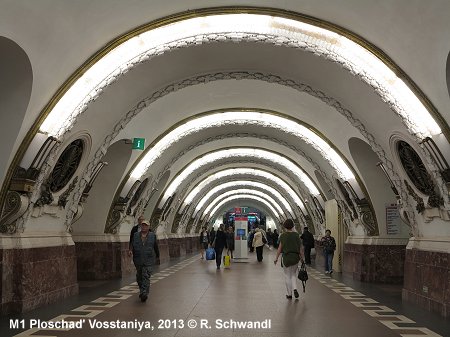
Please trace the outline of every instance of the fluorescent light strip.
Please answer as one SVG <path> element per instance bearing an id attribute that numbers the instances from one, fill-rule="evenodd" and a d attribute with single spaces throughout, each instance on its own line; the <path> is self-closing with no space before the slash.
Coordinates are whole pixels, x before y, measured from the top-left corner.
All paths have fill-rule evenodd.
<path id="1" fill-rule="evenodd" d="M 292 173 L 301 181 L 306 185 L 311 194 L 315 195 L 319 195 L 319 192 L 309 177 L 295 164 L 291 161 L 275 153 L 261 149 L 247 148 L 232 148 L 234 149 L 221 150 L 210 153 L 203 156 L 193 162 L 178 175 L 167 188 L 159 206 L 162 207 L 167 198 L 173 194 L 181 183 L 191 174 L 207 164 L 213 163 L 225 158 L 254 157 L 274 162 L 282 166 Z"/>
<path id="2" fill-rule="evenodd" d="M 248 168 L 236 168 L 234 169 L 226 169 L 215 173 L 211 175 L 199 183 L 188 195 L 184 200 L 182 209 L 186 205 L 191 203 L 194 198 L 208 185 L 212 182 L 229 177 L 239 175 L 250 175 L 256 177 L 261 177 L 269 180 L 280 186 L 282 190 L 286 191 L 294 201 L 298 205 L 305 208 L 303 203 L 297 194 L 285 181 L 273 174 L 260 169 Z"/>
<path id="3" fill-rule="evenodd" d="M 410 131 L 427 136 L 435 135 L 441 133 L 440 128 L 422 103 L 402 80 L 377 57 L 365 48 L 345 37 L 329 30 L 291 19 L 259 14 L 241 14 L 211 15 L 191 18 L 169 24 L 150 30 L 125 41 L 110 51 L 82 74 L 55 105 L 41 126 L 40 131 L 59 138 L 62 134 L 71 128 L 77 116 L 84 111 L 91 102 L 96 99 L 105 88 L 133 67 L 155 56 L 164 54 L 172 49 L 207 43 L 217 38 L 235 41 L 251 40 L 260 34 L 270 37 L 267 41 L 274 44 L 287 44 L 299 48 L 306 48 L 316 54 L 344 65 L 368 84 L 374 86 L 381 97 L 399 114 L 403 117 L 405 122 L 412 121 L 412 125 L 408 125 Z"/>
<path id="4" fill-rule="evenodd" d="M 219 209 L 221 207 L 228 202 L 233 200 L 240 199 L 251 199 L 256 200 L 262 203 L 269 208 L 274 215 L 280 220 L 280 216 L 276 210 L 265 200 L 257 196 L 250 195 L 246 194 L 243 195 L 237 195 L 231 196 L 223 200 L 212 210 L 210 214 L 210 218 L 215 215 L 215 214 Z M 206 213 L 203 214 L 206 215 Z"/>
<path id="5" fill-rule="evenodd" d="M 268 201 L 271 205 L 275 207 L 280 214 L 284 215 L 284 212 L 280 205 L 273 198 L 262 192 L 257 190 L 247 189 L 241 188 L 243 189 L 230 190 L 215 198 L 207 207 L 203 213 L 204 214 L 208 214 L 211 209 L 215 205 L 221 200 L 225 197 L 238 194 L 241 195 L 245 194 L 257 196 Z"/>
<path id="6" fill-rule="evenodd" d="M 264 190 L 270 193 L 279 200 L 288 211 L 293 214 L 292 208 L 286 199 L 275 189 L 260 182 L 239 180 L 237 181 L 233 181 L 227 182 L 217 186 L 212 189 L 200 200 L 195 209 L 195 212 L 198 212 L 211 197 L 218 192 L 231 187 L 242 186 L 247 186 Z"/>

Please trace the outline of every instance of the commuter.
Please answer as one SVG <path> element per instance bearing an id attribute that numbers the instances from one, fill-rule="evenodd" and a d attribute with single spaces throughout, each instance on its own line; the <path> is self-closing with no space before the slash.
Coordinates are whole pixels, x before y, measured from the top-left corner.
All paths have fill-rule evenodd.
<path id="1" fill-rule="evenodd" d="M 215 238 L 212 245 L 215 249 L 216 261 L 217 270 L 219 270 L 221 265 L 222 255 L 223 249 L 227 247 L 227 243 L 226 238 L 224 231 L 224 225 L 220 224 L 218 229 L 215 235 Z"/>
<path id="2" fill-rule="evenodd" d="M 273 234 L 271 230 L 271 228 L 268 228 L 266 233 L 267 243 L 269 246 L 273 245 Z"/>
<path id="3" fill-rule="evenodd" d="M 249 252 L 254 252 L 253 241 L 254 236 L 255 232 L 252 228 L 250 232 L 249 231 L 248 242 Z"/>
<path id="4" fill-rule="evenodd" d="M 334 254 L 334 252 L 336 248 L 336 244 L 335 240 L 331 235 L 331 230 L 327 229 L 325 233 L 325 235 L 321 240 L 321 245 L 322 243 L 325 259 L 325 273 L 328 274 L 332 274 L 333 271 L 332 266 Z"/>
<path id="5" fill-rule="evenodd" d="M 231 258 L 233 258 L 233 253 L 235 245 L 234 238 L 234 230 L 232 226 L 229 226 L 227 231 L 226 234 L 227 251 L 227 255 L 230 255 Z"/>
<path id="6" fill-rule="evenodd" d="M 294 294 L 295 298 L 299 298 L 299 294 L 297 290 L 297 270 L 299 261 L 303 261 L 303 257 L 301 253 L 301 243 L 299 235 L 294 229 L 294 224 L 292 219 L 287 219 L 283 225 L 286 231 L 279 236 L 279 245 L 274 263 L 276 265 L 279 257 L 282 253 L 281 265 L 285 275 L 285 281 L 287 293 L 286 296 L 287 299 L 292 299 L 292 295 Z"/>
<path id="7" fill-rule="evenodd" d="M 267 239 L 264 231 L 259 228 L 256 228 L 252 243 L 253 247 L 255 247 L 257 256 L 257 260 L 258 262 L 262 262 L 263 258 L 263 249 L 266 242 L 267 244 Z"/>
<path id="8" fill-rule="evenodd" d="M 311 265 L 311 249 L 314 248 L 314 243 L 315 241 L 313 236 L 309 231 L 308 227 L 305 226 L 304 229 L 303 234 L 299 237 L 302 239 L 303 245 L 304 250 L 305 262 L 307 265 Z"/>
<path id="9" fill-rule="evenodd" d="M 201 232 L 200 235 L 200 241 L 201 259 L 204 259 L 204 255 L 205 251 L 208 247 L 210 241 L 209 240 L 209 234 L 206 227 L 203 227 Z"/>
<path id="10" fill-rule="evenodd" d="M 212 247 L 212 243 L 213 244 L 215 238 L 215 234 L 216 234 L 214 230 L 214 225 L 213 225 L 210 230 L 209 235 L 209 242 Z"/>
<path id="11" fill-rule="evenodd" d="M 139 296 L 142 302 L 146 302 L 150 288 L 150 278 L 155 261 L 155 258 L 159 258 L 159 252 L 156 235 L 150 230 L 149 222 L 146 220 L 142 220 L 141 225 L 141 231 L 134 234 L 132 243 L 133 257 L 133 262 L 136 268 L 136 278 L 140 292 Z"/>
<path id="12" fill-rule="evenodd" d="M 278 243 L 279 239 L 279 235 L 277 229 L 275 229 L 272 235 L 273 245 L 273 247 L 277 249 L 279 244 Z"/>
<path id="13" fill-rule="evenodd" d="M 140 214 L 137 221 L 138 221 L 136 225 L 132 227 L 130 234 L 129 247 L 129 249 L 128 253 L 130 257 L 131 256 L 133 255 L 132 247 L 132 243 L 134 235 L 136 232 L 140 232 L 141 228 L 141 224 L 144 219 L 145 218 L 141 215 Z"/>

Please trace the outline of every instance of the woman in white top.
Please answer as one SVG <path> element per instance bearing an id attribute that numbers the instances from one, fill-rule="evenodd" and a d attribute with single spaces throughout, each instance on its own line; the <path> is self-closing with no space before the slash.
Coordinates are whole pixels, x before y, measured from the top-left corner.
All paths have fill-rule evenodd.
<path id="1" fill-rule="evenodd" d="M 263 248 L 265 244 L 267 241 L 265 234 L 260 228 L 256 228 L 255 233 L 253 239 L 253 244 L 252 242 L 253 247 L 255 247 L 257 255 L 257 258 L 258 262 L 262 262 L 263 258 Z"/>

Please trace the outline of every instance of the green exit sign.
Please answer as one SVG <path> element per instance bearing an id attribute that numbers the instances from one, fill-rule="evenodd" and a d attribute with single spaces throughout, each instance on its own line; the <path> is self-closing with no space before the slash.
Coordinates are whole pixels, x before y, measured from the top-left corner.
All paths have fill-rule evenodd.
<path id="1" fill-rule="evenodd" d="M 145 138 L 133 138 L 133 144 L 132 149 L 143 150 L 144 150 Z"/>

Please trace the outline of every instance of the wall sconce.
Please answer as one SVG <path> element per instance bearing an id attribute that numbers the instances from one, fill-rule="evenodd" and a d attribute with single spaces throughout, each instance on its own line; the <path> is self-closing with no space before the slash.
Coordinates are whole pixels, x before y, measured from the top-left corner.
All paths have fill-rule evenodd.
<path id="1" fill-rule="evenodd" d="M 146 210 L 146 209 L 154 194 L 158 191 L 160 190 L 156 188 L 153 188 L 149 196 L 148 197 L 147 201 L 143 209 Z"/>
<path id="2" fill-rule="evenodd" d="M 397 199 L 400 199 L 400 196 L 397 189 L 396 188 L 387 171 L 382 162 L 380 162 L 375 165 L 379 167 L 380 167 L 387 179 L 389 183 L 391 188 L 395 195 L 396 195 Z"/>
<path id="3" fill-rule="evenodd" d="M 186 214 L 187 211 L 190 206 L 190 204 L 186 204 L 188 205 L 185 205 L 184 210 L 183 208 L 182 214 Z"/>
<path id="4" fill-rule="evenodd" d="M 102 161 L 97 164 L 94 169 L 91 178 L 87 184 L 83 192 L 83 197 L 85 194 L 87 198 L 87 196 L 94 183 L 100 172 L 104 167 L 108 165 L 108 163 L 104 161 Z"/>
<path id="5" fill-rule="evenodd" d="M 450 183 L 450 167 L 448 163 L 440 150 L 432 138 L 428 137 L 421 141 L 421 142 L 430 154 L 436 163 L 443 178 L 446 183 Z"/>
<path id="6" fill-rule="evenodd" d="M 361 201 L 357 194 L 350 183 L 348 181 L 344 181 L 343 184 L 350 193 L 352 197 L 356 202 L 356 203 L 360 203 Z"/>
<path id="7" fill-rule="evenodd" d="M 10 183 L 9 189 L 13 191 L 24 192 L 32 192 L 34 188 L 37 179 L 46 160 L 57 144 L 62 143 L 53 136 L 47 138 L 40 148 L 29 168 L 25 169 L 19 166 L 16 169 Z"/>

